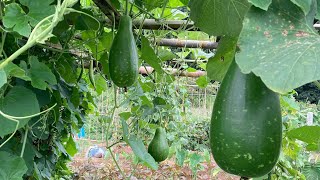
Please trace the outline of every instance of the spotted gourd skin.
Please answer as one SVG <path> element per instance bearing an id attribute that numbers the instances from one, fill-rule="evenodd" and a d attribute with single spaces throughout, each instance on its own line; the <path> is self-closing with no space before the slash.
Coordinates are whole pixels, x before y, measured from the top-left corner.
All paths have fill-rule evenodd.
<path id="1" fill-rule="evenodd" d="M 109 69 L 111 80 L 119 87 L 128 87 L 134 84 L 137 78 L 138 74 L 138 56 L 137 49 L 134 37 L 132 31 L 132 21 L 130 16 L 125 15 L 121 17 L 119 26 L 118 31 L 114 39 L 110 50 L 109 59 Z"/>
<path id="2" fill-rule="evenodd" d="M 233 61 L 221 85 L 214 104 L 211 120 L 210 135 L 210 144 L 214 159 L 219 166 L 224 170 L 229 173 L 245 177 L 257 177 L 262 176 L 271 171 L 277 162 L 281 148 L 282 132 L 282 125 L 280 104 L 278 95 L 266 87 L 260 78 L 251 73 L 249 74 L 243 74 L 235 62 Z"/>

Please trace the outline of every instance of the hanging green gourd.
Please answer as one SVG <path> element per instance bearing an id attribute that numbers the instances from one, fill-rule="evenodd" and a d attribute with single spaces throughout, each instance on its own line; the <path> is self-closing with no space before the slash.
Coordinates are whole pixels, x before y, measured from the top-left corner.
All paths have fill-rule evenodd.
<path id="1" fill-rule="evenodd" d="M 277 162 L 281 148 L 282 132 L 282 124 L 280 104 L 278 95 L 274 92 L 267 88 L 260 78 L 251 73 L 246 75 L 242 73 L 234 60 L 223 80 L 219 90 L 215 101 L 211 120 L 210 135 L 210 143 L 213 156 L 217 164 L 224 170 L 229 173 L 245 177 L 257 177 L 262 176 L 271 171 Z"/>
<path id="2" fill-rule="evenodd" d="M 154 158 L 156 162 L 160 162 L 165 160 L 168 156 L 169 152 L 169 147 L 168 142 L 166 136 L 166 132 L 164 128 L 160 127 L 158 127 L 153 138 L 148 147 L 148 153 Z"/>
<path id="3" fill-rule="evenodd" d="M 120 19 L 118 31 L 114 38 L 110 51 L 109 58 L 109 67 L 110 77 L 114 84 L 120 87 L 128 87 L 134 84 L 138 76 L 138 56 L 137 49 L 135 41 L 132 30 L 132 20 L 130 16 L 129 16 L 127 12 L 125 16 L 124 14 Z M 125 8 L 128 9 L 128 7 Z"/>

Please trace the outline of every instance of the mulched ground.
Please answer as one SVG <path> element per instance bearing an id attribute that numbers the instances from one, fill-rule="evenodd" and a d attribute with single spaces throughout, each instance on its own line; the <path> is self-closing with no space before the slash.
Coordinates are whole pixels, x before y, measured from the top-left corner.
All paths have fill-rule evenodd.
<path id="1" fill-rule="evenodd" d="M 238 180 L 239 177 L 230 175 L 222 171 L 222 170 L 217 173 L 217 166 L 213 160 L 212 160 L 211 164 L 206 163 L 202 163 L 203 170 L 198 171 L 195 177 L 192 172 L 187 163 L 182 167 L 178 166 L 175 162 L 175 158 L 168 159 L 160 163 L 158 171 L 154 171 L 142 165 L 134 165 L 132 159 L 125 155 L 128 154 L 132 154 L 132 151 L 130 147 L 123 145 L 118 145 L 113 147 L 113 151 L 117 156 L 117 161 L 119 165 L 124 173 L 127 179 L 134 180 L 142 180 L 146 179 L 155 180 L 165 180 L 172 179 L 187 180 L 191 179 L 206 180 Z M 72 161 L 69 165 L 75 174 L 76 175 L 75 179 L 82 180 L 90 180 L 111 179 L 118 180 L 124 179 L 110 155 L 105 158 L 87 158 L 86 155 L 89 147 L 95 143 L 88 141 L 82 149 L 80 153 L 76 154 Z M 103 144 L 98 144 L 98 145 L 103 147 Z M 135 168 L 135 171 L 132 170 Z"/>

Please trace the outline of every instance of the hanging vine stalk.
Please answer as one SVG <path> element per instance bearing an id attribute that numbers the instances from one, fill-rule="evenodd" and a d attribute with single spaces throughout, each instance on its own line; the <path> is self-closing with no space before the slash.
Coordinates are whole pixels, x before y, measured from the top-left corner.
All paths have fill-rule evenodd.
<path id="1" fill-rule="evenodd" d="M 14 135 L 18 129 L 20 123 L 19 120 L 24 119 L 35 117 L 40 115 L 44 113 L 49 111 L 54 108 L 57 104 L 54 104 L 54 105 L 46 110 L 43 111 L 32 115 L 26 116 L 16 117 L 18 116 L 13 116 L 6 114 L 0 110 L 0 115 L 1 115 L 11 121 L 15 122 L 16 124 L 15 130 L 14 131 L 7 140 L 4 141 L 0 146 L 0 148 L 8 142 Z"/>

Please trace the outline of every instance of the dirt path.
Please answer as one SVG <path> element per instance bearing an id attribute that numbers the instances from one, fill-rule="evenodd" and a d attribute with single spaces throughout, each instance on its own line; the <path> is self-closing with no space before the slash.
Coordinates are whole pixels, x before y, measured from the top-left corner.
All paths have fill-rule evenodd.
<path id="1" fill-rule="evenodd" d="M 182 180 L 196 179 L 201 180 L 238 180 L 240 177 L 233 176 L 226 173 L 221 170 L 217 171 L 218 170 L 217 165 L 213 162 L 209 163 L 202 163 L 201 165 L 203 168 L 197 172 L 196 176 L 193 175 L 192 171 L 186 162 L 183 167 L 178 166 L 175 162 L 175 158 L 168 159 L 163 162 L 159 164 L 159 169 L 156 171 L 151 170 L 151 169 L 141 165 L 140 164 L 136 165 L 134 163 L 133 156 L 131 156 L 132 152 L 130 147 L 122 145 L 118 145 L 113 148 L 114 154 L 116 154 L 117 161 L 122 170 L 126 177 L 130 177 L 131 180 L 138 180 L 142 179 L 159 180 L 177 179 Z M 84 180 L 91 180 L 110 179 L 115 180 L 120 179 L 124 179 L 113 160 L 110 154 L 104 158 L 86 158 L 86 153 L 88 150 L 88 146 L 87 148 L 83 148 L 81 152 L 76 155 L 71 163 L 69 164 L 71 168 L 76 175 L 75 179 Z"/>

